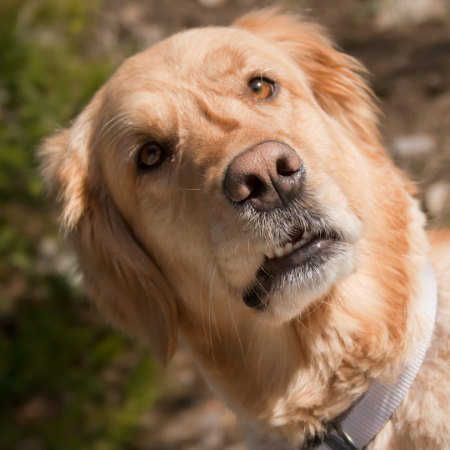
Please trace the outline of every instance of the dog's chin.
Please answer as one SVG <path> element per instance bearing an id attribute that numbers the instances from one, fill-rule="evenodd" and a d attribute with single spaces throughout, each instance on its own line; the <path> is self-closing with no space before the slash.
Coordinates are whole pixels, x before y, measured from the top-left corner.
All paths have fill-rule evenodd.
<path id="1" fill-rule="evenodd" d="M 259 312 L 262 319 L 275 323 L 284 323 L 296 318 L 301 317 L 311 304 L 324 298 L 330 290 L 337 282 L 351 273 L 353 269 L 353 245 L 341 241 L 333 236 L 313 239 L 299 248 L 290 248 L 283 254 L 273 257 L 266 257 L 256 276 L 255 280 L 243 295 L 244 302 L 251 308 Z"/>

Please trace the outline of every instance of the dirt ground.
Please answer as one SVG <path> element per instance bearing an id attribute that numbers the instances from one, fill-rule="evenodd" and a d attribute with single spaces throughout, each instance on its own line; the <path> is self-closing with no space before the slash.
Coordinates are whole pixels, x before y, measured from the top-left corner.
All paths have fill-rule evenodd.
<path id="1" fill-rule="evenodd" d="M 288 7 L 304 12 L 326 26 L 343 49 L 363 62 L 369 73 L 368 77 L 380 101 L 382 132 L 388 149 L 398 164 L 410 173 L 421 191 L 423 205 L 429 216 L 431 226 L 450 226 L 450 16 L 424 17 L 414 23 L 400 20 L 389 26 L 383 24 L 373 1 L 342 0 L 338 3 L 330 0 L 287 2 Z M 142 420 L 142 430 L 135 450 L 170 450 L 174 449 L 197 450 L 243 450 L 242 438 L 231 413 L 210 393 L 186 351 L 180 349 L 168 369 L 163 395 L 157 404 Z M 136 1 L 108 0 L 103 13 L 109 38 L 118 40 L 131 34 L 142 48 L 147 46 L 179 30 L 195 26 L 228 24 L 237 16 L 253 8 L 274 4 L 268 1 L 242 0 L 218 0 Z"/>

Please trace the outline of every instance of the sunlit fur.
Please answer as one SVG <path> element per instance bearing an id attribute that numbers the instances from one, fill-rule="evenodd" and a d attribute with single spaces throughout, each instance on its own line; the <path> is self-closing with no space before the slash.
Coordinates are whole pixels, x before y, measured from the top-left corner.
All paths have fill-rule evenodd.
<path id="1" fill-rule="evenodd" d="M 323 428 L 323 423 L 345 410 L 368 386 L 372 378 L 393 379 L 413 350 L 425 327 L 416 307 L 420 293 L 419 275 L 429 256 L 435 268 L 439 287 L 438 320 L 432 347 L 417 379 L 404 401 L 370 447 L 376 449 L 444 449 L 450 441 L 449 381 L 450 232 L 431 234 L 431 251 L 411 184 L 390 162 L 379 140 L 373 98 L 361 75 L 362 68 L 354 59 L 336 50 L 320 28 L 298 18 L 267 10 L 246 15 L 229 28 L 215 27 L 183 32 L 127 60 L 100 90 L 70 128 L 44 141 L 41 153 L 44 176 L 62 203 L 62 227 L 74 245 L 89 293 L 110 320 L 125 331 L 149 342 L 160 360 L 167 363 L 175 348 L 178 332 L 184 337 L 209 382 L 247 428 L 250 448 L 291 449 Z M 223 171 L 237 154 L 265 140 L 278 140 L 297 150 L 306 168 L 305 193 L 289 210 L 263 215 L 233 206 L 222 192 Z M 264 253 L 289 235 L 289 223 L 328 226 L 344 238 L 340 253 L 316 270 L 279 282 L 264 313 L 248 308 L 241 299 L 264 260 Z M 148 140 L 171 143 L 168 156 L 160 168 L 144 174 L 136 171 L 136 152 Z M 248 92 L 247 82 L 258 75 L 276 80 L 280 88 L 273 98 L 257 102 Z"/>

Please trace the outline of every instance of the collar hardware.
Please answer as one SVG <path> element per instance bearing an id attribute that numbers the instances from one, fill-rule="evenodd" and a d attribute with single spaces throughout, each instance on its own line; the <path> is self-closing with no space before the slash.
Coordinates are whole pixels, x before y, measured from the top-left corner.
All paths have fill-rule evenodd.
<path id="1" fill-rule="evenodd" d="M 333 421 L 330 423 L 331 427 L 331 432 L 324 437 L 324 443 L 328 445 L 332 450 L 359 450 L 355 445 L 353 440 L 350 435 L 350 434 L 344 431 L 339 421 Z"/>
<path id="2" fill-rule="evenodd" d="M 305 444 L 305 446 L 301 447 L 301 450 L 322 450 L 326 449 L 337 450 L 360 450 L 354 443 L 350 435 L 343 430 L 342 427 L 338 421 L 330 421 L 327 425 L 327 433 L 321 438 L 317 436 Z"/>

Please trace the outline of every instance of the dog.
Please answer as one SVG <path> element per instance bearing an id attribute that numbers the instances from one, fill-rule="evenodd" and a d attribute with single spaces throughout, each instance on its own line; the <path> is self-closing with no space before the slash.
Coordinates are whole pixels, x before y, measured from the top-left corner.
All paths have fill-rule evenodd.
<path id="1" fill-rule="evenodd" d="M 61 203 L 61 225 L 75 249 L 88 291 L 108 320 L 129 334 L 149 343 L 161 363 L 168 363 L 175 349 L 178 335 L 182 336 L 211 386 L 237 415 L 246 432 L 250 449 L 357 448 L 348 435 L 347 448 L 330 445 L 330 424 L 353 408 L 375 383 L 394 384 L 422 342 L 432 335 L 424 361 L 400 403 L 366 445 L 371 449 L 450 449 L 450 352 L 450 230 L 426 232 L 413 185 L 389 160 L 378 133 L 376 102 L 364 79 L 364 68 L 354 59 L 338 50 L 320 27 L 299 17 L 271 10 L 263 10 L 242 16 L 232 26 L 185 30 L 126 60 L 70 126 L 45 140 L 40 151 L 44 178 Z M 430 260 L 439 292 L 436 319 L 421 310 L 423 275 Z"/>

